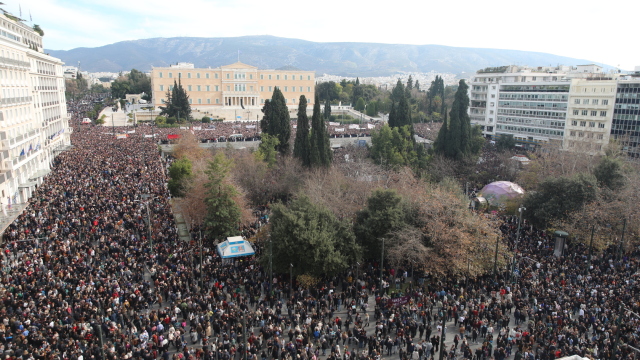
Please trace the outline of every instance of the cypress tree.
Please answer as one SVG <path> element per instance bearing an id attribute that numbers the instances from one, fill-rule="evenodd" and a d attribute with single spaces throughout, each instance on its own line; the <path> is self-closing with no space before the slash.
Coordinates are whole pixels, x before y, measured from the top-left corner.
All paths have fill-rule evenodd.
<path id="1" fill-rule="evenodd" d="M 297 115 L 298 115 L 296 136 L 294 146 L 293 155 L 300 160 L 305 167 L 310 167 L 310 150 L 309 127 L 309 120 L 307 114 L 307 101 L 305 96 L 301 95 L 300 97 Z"/>
<path id="2" fill-rule="evenodd" d="M 269 124 L 271 120 L 271 101 L 270 99 L 266 99 L 264 103 L 264 105 L 261 111 L 263 112 L 263 117 L 260 122 L 260 127 L 262 132 L 265 133 L 269 133 Z"/>
<path id="3" fill-rule="evenodd" d="M 263 120 L 260 127 L 264 126 L 263 131 L 272 136 L 278 137 L 279 143 L 276 148 L 280 154 L 285 155 L 289 153 L 290 144 L 289 143 L 291 132 L 290 118 L 285 99 L 280 89 L 276 87 L 273 93 L 271 101 L 269 103 L 265 102 L 265 105 L 262 110 L 264 114 Z"/>
<path id="4" fill-rule="evenodd" d="M 395 104 L 395 102 L 392 102 L 390 112 L 389 111 L 388 123 L 389 127 L 393 128 L 398 126 L 397 121 L 397 114 Z"/>
<path id="5" fill-rule="evenodd" d="M 161 115 L 167 115 L 167 117 L 176 117 L 181 116 L 188 119 L 190 118 L 191 108 L 189 103 L 189 99 L 188 95 L 184 89 L 181 85 L 181 83 L 174 80 L 174 85 L 169 93 L 167 91 L 167 98 L 165 102 L 166 106 L 161 106 Z"/>
<path id="6" fill-rule="evenodd" d="M 402 97 L 405 96 L 405 89 L 400 79 L 398 79 L 396 85 L 393 89 L 391 95 L 392 100 L 396 102 L 399 102 Z"/>
<path id="7" fill-rule="evenodd" d="M 454 103 L 452 105 L 452 110 L 458 114 L 456 114 L 460 128 L 460 140 L 459 151 L 462 157 L 470 154 L 471 150 L 471 130 L 470 119 L 467 112 L 469 104 L 469 98 L 467 93 L 468 87 L 464 80 L 460 80 L 458 89 L 455 95 Z"/>
<path id="8" fill-rule="evenodd" d="M 441 154 L 446 154 L 446 150 L 447 142 L 449 138 L 448 130 L 448 126 L 446 112 L 446 107 L 444 107 L 443 110 L 444 117 L 442 125 L 434 145 L 434 149 L 436 153 Z"/>
<path id="9" fill-rule="evenodd" d="M 325 102 L 324 113 L 324 117 L 327 121 L 330 119 L 331 113 L 331 106 L 330 101 L 328 98 Z"/>
<path id="10" fill-rule="evenodd" d="M 449 113 L 449 127 L 448 131 L 449 137 L 448 141 L 450 144 L 447 148 L 447 157 L 460 159 L 463 156 L 462 147 L 461 148 L 462 140 L 462 128 L 460 124 L 460 119 L 458 115 L 458 112 L 454 110 L 456 105 L 454 101 L 452 109 Z"/>
<path id="11" fill-rule="evenodd" d="M 412 125 L 411 114 L 409 104 L 405 96 L 401 96 L 396 113 L 396 123 L 399 127 L 408 125 Z"/>
<path id="12" fill-rule="evenodd" d="M 328 167 L 331 163 L 331 151 L 328 131 L 327 131 L 320 109 L 320 103 L 317 93 L 315 99 L 311 124 L 312 126 L 311 137 L 310 162 L 311 166 L 318 167 Z"/>

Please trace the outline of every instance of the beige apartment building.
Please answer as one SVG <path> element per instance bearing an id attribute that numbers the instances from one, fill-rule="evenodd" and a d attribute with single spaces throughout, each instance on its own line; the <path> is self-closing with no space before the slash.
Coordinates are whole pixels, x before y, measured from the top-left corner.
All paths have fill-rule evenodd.
<path id="1" fill-rule="evenodd" d="M 567 116 L 563 146 L 566 150 L 598 154 L 603 153 L 609 143 L 618 83 L 617 79 L 612 78 L 595 77 L 582 79 L 572 79 L 568 102 Z"/>
<path id="2" fill-rule="evenodd" d="M 296 113 L 300 95 L 305 95 L 309 105 L 308 110 L 312 109 L 315 91 L 315 73 L 311 71 L 289 70 L 262 70 L 257 67 L 238 62 L 230 65 L 221 66 L 217 68 L 195 68 L 191 63 L 180 63 L 166 67 L 153 67 L 151 71 L 152 103 L 155 107 L 164 105 L 167 94 L 178 80 L 187 92 L 191 105 L 194 110 L 229 119 L 236 119 L 255 120 L 262 117 L 261 109 L 265 101 L 271 98 L 275 87 L 280 88 L 291 113 Z"/>

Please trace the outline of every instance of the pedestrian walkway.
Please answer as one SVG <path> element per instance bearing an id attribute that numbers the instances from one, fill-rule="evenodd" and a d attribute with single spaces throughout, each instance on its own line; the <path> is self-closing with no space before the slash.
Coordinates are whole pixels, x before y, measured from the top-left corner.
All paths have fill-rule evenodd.
<path id="1" fill-rule="evenodd" d="M 174 202 L 172 198 L 171 202 L 171 206 L 173 213 L 180 240 L 187 242 L 191 242 L 191 238 L 184 216 L 180 212 L 176 211 L 178 207 L 174 206 Z"/>

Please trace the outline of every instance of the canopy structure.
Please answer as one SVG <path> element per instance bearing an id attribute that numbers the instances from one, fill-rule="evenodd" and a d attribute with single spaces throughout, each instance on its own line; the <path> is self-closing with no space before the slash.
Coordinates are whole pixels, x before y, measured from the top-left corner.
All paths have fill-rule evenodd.
<path id="1" fill-rule="evenodd" d="M 488 201 L 490 205 L 495 206 L 500 206 L 505 204 L 509 200 L 517 198 L 523 196 L 525 192 L 520 186 L 514 183 L 506 181 L 496 181 L 498 182 L 493 182 L 487 185 L 480 191 L 479 196 L 484 197 Z"/>
<path id="2" fill-rule="evenodd" d="M 252 246 L 249 242 L 244 240 L 241 236 L 236 236 L 234 237 L 228 237 L 225 241 L 218 244 L 217 247 L 218 254 L 224 259 L 238 257 L 255 255 L 255 251 Z"/>

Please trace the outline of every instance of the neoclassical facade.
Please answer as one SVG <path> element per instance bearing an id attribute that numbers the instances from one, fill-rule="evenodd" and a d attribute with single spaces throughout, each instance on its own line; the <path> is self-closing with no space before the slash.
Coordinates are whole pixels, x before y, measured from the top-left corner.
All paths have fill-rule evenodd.
<path id="1" fill-rule="evenodd" d="M 315 73 L 311 71 L 291 70 L 262 70 L 257 67 L 238 62 L 233 64 L 212 68 L 194 68 L 193 64 L 187 63 L 180 63 L 167 67 L 154 67 L 151 72 L 152 102 L 154 106 L 162 106 L 167 96 L 167 92 L 171 90 L 175 82 L 179 81 L 187 92 L 193 108 L 198 109 L 222 109 L 237 110 L 251 108 L 256 109 L 262 107 L 266 99 L 270 99 L 275 87 L 280 88 L 290 109 L 297 108 L 300 96 L 305 95 L 309 104 L 313 105 L 315 86 Z"/>

